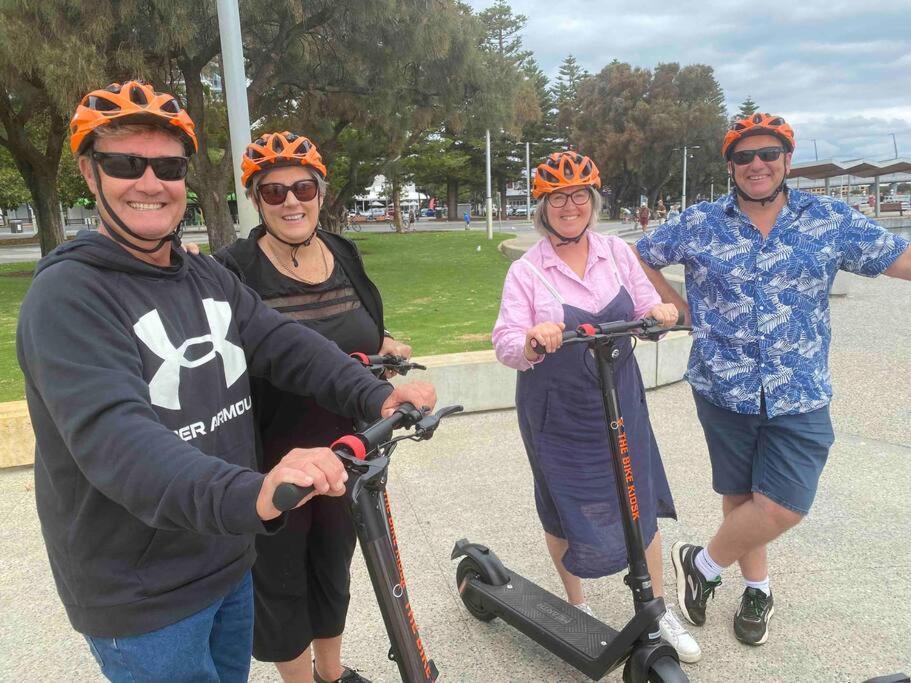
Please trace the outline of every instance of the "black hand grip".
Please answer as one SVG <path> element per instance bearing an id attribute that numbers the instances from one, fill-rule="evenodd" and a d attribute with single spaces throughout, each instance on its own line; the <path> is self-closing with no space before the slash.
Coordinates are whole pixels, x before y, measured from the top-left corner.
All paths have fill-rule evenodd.
<path id="1" fill-rule="evenodd" d="M 293 509 L 302 499 L 314 491 L 313 486 L 301 487 L 291 483 L 282 483 L 274 491 L 272 502 L 277 509 L 283 512 Z"/>
<path id="2" fill-rule="evenodd" d="M 676 320 L 675 326 L 681 326 L 685 325 L 685 313 L 684 311 L 680 311 L 678 315 L 677 322 Z"/>

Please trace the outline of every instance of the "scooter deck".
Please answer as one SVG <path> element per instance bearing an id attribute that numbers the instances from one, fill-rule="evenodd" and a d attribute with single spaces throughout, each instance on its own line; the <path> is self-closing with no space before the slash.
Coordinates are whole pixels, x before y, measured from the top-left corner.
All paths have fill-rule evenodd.
<path id="1" fill-rule="evenodd" d="M 616 637 L 618 632 L 514 572 L 510 572 L 510 582 L 501 586 L 492 586 L 474 579 L 470 580 L 485 594 L 487 604 L 497 616 L 547 647 L 547 640 L 560 641 L 563 646 L 571 648 L 588 658 L 596 659 Z"/>

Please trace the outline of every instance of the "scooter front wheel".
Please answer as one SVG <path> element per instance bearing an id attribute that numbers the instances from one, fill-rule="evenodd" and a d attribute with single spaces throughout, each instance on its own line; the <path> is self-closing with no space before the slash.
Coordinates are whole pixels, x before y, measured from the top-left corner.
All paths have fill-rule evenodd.
<path id="1" fill-rule="evenodd" d="M 647 681 L 649 683 L 688 683 L 689 679 L 682 669 L 678 661 L 670 657 L 664 656 L 657 659 L 649 666 Z M 624 683 L 646 683 L 643 681 L 633 680 L 632 670 L 628 659 L 623 672 L 623 679 Z"/>
<path id="2" fill-rule="evenodd" d="M 464 583 L 472 579 L 476 579 L 486 583 L 491 583 L 489 577 L 486 577 L 482 567 L 470 557 L 465 557 L 460 562 L 457 568 L 456 576 L 458 589 L 463 602 L 469 613 L 477 619 L 484 622 L 492 621 L 497 615 L 485 609 L 477 598 L 472 598 L 463 588 Z"/>

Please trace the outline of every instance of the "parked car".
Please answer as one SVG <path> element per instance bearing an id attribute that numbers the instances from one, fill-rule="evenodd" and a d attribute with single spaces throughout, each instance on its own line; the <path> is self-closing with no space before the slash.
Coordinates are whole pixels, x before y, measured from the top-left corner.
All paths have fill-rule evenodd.
<path id="1" fill-rule="evenodd" d="M 514 215 L 518 216 L 525 217 L 527 214 L 527 205 L 520 205 L 516 207 L 515 206 Z M 535 210 L 535 205 L 532 205 L 531 208 L 532 216 Z"/>
<path id="2" fill-rule="evenodd" d="M 433 218 L 437 215 L 436 214 L 434 209 L 424 208 L 426 209 L 422 209 L 420 213 L 421 217 L 426 217 Z"/>

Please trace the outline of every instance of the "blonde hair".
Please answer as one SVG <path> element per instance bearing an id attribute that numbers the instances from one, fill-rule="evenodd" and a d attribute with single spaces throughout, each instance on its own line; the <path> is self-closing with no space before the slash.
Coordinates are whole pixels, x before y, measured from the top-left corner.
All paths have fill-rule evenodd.
<path id="1" fill-rule="evenodd" d="M 185 148 L 185 141 L 177 132 L 173 132 L 162 126 L 144 123 L 139 123 L 119 124 L 115 123 L 113 124 L 100 126 L 92 131 L 90 135 L 92 136 L 91 144 L 86 145 L 80 156 L 88 156 L 92 153 L 94 146 L 94 142 L 99 139 L 122 137 L 139 134 L 147 134 L 154 131 L 159 131 L 164 133 L 176 141 L 180 143 L 181 147 Z"/>

